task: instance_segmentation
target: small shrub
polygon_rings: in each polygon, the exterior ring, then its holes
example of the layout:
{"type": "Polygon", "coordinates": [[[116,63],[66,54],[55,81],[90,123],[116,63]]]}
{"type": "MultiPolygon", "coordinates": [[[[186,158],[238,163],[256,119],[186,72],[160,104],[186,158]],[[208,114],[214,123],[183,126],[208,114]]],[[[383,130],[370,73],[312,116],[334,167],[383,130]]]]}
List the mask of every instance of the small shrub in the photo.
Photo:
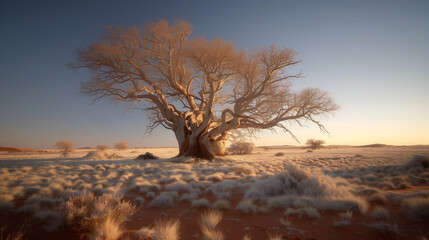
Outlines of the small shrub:
{"type": "Polygon", "coordinates": [[[55,146],[57,149],[61,149],[62,156],[66,157],[70,153],[74,150],[73,149],[74,145],[75,145],[73,141],[67,140],[63,140],[56,143],[55,146]]]}
{"type": "Polygon", "coordinates": [[[379,205],[383,205],[387,203],[387,199],[386,196],[380,193],[374,193],[372,194],[367,198],[368,202],[373,203],[379,205]]]}
{"type": "Polygon", "coordinates": [[[143,205],[144,201],[145,200],[141,197],[139,196],[135,198],[133,202],[135,205],[143,205]]]}
{"type": "Polygon", "coordinates": [[[226,200],[220,199],[222,200],[217,200],[212,206],[213,209],[218,210],[229,210],[230,208],[230,203],[226,200]]]}
{"type": "Polygon", "coordinates": [[[84,160],[106,160],[117,159],[121,157],[118,154],[114,153],[109,154],[108,152],[100,151],[91,151],[87,153],[88,154],[81,159],[84,160]]]}
{"type": "Polygon", "coordinates": [[[97,145],[96,148],[97,149],[101,151],[104,151],[110,148],[106,145],[97,145]]]}
{"type": "Polygon", "coordinates": [[[308,139],[306,143],[307,147],[308,147],[314,150],[316,149],[323,148],[323,146],[321,145],[325,144],[325,141],[322,140],[308,139]]]}
{"type": "Polygon", "coordinates": [[[275,153],[274,156],[280,157],[278,156],[284,156],[285,154],[281,152],[277,152],[279,153],[275,153]]]}
{"type": "Polygon", "coordinates": [[[146,154],[142,154],[137,157],[138,160],[148,160],[159,159],[159,157],[154,155],[155,154],[153,154],[149,152],[144,153],[146,154]]]}
{"type": "Polygon", "coordinates": [[[201,199],[197,199],[193,200],[191,206],[194,207],[200,208],[205,207],[209,207],[210,205],[209,201],[207,199],[203,198],[201,199]]]}
{"type": "Polygon", "coordinates": [[[385,221],[376,221],[378,222],[373,222],[369,224],[365,224],[365,222],[363,225],[368,227],[379,231],[384,234],[389,234],[393,233],[397,235],[401,235],[400,234],[398,227],[396,223],[392,224],[389,223],[385,221]]]}
{"type": "Polygon", "coordinates": [[[383,207],[377,207],[373,210],[372,215],[372,217],[377,220],[385,221],[388,220],[389,216],[389,211],[383,207]]]}
{"type": "Polygon", "coordinates": [[[339,213],[341,219],[338,221],[334,221],[334,226],[339,227],[344,227],[350,225],[351,220],[353,215],[353,212],[349,211],[347,212],[339,213]]]}
{"type": "Polygon", "coordinates": [[[128,142],[118,142],[116,143],[115,143],[114,147],[119,150],[127,150],[128,148],[128,142]]]}
{"type": "Polygon", "coordinates": [[[228,152],[231,154],[236,155],[243,155],[252,153],[254,149],[254,144],[249,142],[235,142],[231,144],[232,145],[228,148],[228,152]]]}
{"type": "Polygon", "coordinates": [[[150,202],[148,206],[150,207],[161,208],[168,208],[173,206],[173,198],[169,195],[159,195],[150,202]]]}

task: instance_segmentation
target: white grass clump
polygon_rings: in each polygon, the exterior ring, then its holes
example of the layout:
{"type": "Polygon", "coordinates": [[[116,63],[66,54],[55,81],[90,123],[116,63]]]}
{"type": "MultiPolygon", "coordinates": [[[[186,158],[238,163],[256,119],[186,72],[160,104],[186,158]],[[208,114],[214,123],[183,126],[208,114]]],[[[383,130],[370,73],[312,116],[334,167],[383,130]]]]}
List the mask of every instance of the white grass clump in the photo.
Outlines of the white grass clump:
{"type": "Polygon", "coordinates": [[[133,203],[136,205],[143,205],[144,203],[144,199],[141,197],[139,196],[137,197],[133,200],[133,203]]]}
{"type": "Polygon", "coordinates": [[[169,191],[175,191],[179,193],[187,192],[191,192],[193,189],[191,185],[190,184],[178,183],[174,183],[170,185],[168,185],[164,188],[169,191]]]}
{"type": "Polygon", "coordinates": [[[191,202],[198,198],[199,194],[194,192],[190,193],[186,193],[182,194],[181,199],[180,197],[179,201],[187,201],[191,202]]]}
{"type": "Polygon", "coordinates": [[[193,200],[191,206],[194,207],[210,207],[210,204],[208,200],[204,198],[200,199],[193,200]]]}
{"type": "Polygon", "coordinates": [[[387,199],[385,195],[381,193],[377,193],[379,192],[375,193],[374,193],[370,195],[367,199],[368,202],[373,203],[379,205],[383,205],[387,203],[387,199]]]}
{"type": "Polygon", "coordinates": [[[169,195],[160,195],[156,197],[149,203],[149,205],[147,206],[152,207],[165,208],[169,208],[174,206],[173,198],[169,195]]]}
{"type": "Polygon", "coordinates": [[[285,215],[298,215],[298,218],[302,218],[300,217],[304,214],[311,218],[315,218],[320,219],[321,217],[320,213],[316,208],[310,207],[304,207],[306,208],[302,208],[296,209],[288,208],[285,213],[285,215]]]}
{"type": "Polygon", "coordinates": [[[156,196],[154,192],[147,192],[145,196],[148,198],[152,198],[152,199],[156,197],[154,196],[156,196]]]}
{"type": "Polygon", "coordinates": [[[179,196],[178,192],[174,191],[164,191],[166,192],[162,192],[158,195],[163,196],[171,196],[169,197],[173,198],[173,200],[178,198],[178,194],[179,196]]]}
{"type": "Polygon", "coordinates": [[[389,216],[389,211],[383,207],[379,207],[379,206],[375,208],[372,213],[372,217],[377,220],[384,221],[388,220],[389,216]]]}
{"type": "Polygon", "coordinates": [[[406,213],[410,219],[417,221],[428,221],[429,219],[429,197],[413,197],[411,198],[406,199],[401,203],[401,207],[402,211],[406,213]]]}
{"type": "Polygon", "coordinates": [[[212,206],[213,209],[218,210],[229,210],[230,208],[230,203],[226,200],[220,199],[222,200],[217,200],[212,206]]]}
{"type": "Polygon", "coordinates": [[[82,157],[82,160],[106,160],[119,159],[120,157],[120,156],[114,153],[109,154],[108,152],[102,151],[89,151],[86,156],[82,157]]]}
{"type": "Polygon", "coordinates": [[[179,240],[180,234],[180,224],[178,220],[159,220],[155,222],[155,226],[152,228],[144,227],[137,231],[136,231],[135,235],[141,237],[148,237],[153,240],[179,240]]]}
{"type": "Polygon", "coordinates": [[[399,235],[401,234],[396,223],[394,223],[392,224],[385,221],[378,221],[368,224],[364,223],[363,225],[369,227],[369,228],[377,230],[384,234],[394,234],[399,235]]]}
{"type": "Polygon", "coordinates": [[[350,225],[351,220],[353,215],[353,212],[349,211],[347,212],[339,213],[340,219],[339,221],[334,221],[334,223],[333,225],[337,227],[344,227],[350,225]]]}
{"type": "MultiPolygon", "coordinates": [[[[121,228],[121,226],[127,217],[133,215],[136,210],[135,206],[128,202],[120,200],[122,199],[111,194],[104,194],[100,196],[96,196],[91,193],[88,194],[81,195],[70,198],[66,203],[67,217],[68,225],[82,233],[84,236],[88,236],[93,239],[99,239],[95,236],[101,236],[106,233],[111,233],[117,235],[121,228]],[[103,229],[96,230],[101,227],[103,229]]],[[[113,240],[115,238],[108,238],[113,240]]]]}
{"type": "Polygon", "coordinates": [[[48,210],[44,211],[41,211],[37,212],[34,216],[35,218],[40,220],[41,221],[45,224],[44,227],[48,232],[53,232],[58,230],[63,226],[65,225],[65,216],[58,212],[48,210]]]}
{"type": "Polygon", "coordinates": [[[309,207],[313,207],[323,210],[350,211],[365,213],[369,205],[362,197],[356,196],[351,192],[352,189],[344,184],[344,181],[335,179],[320,172],[312,171],[303,169],[292,163],[287,163],[284,167],[284,172],[265,179],[258,179],[245,194],[244,198],[254,200],[252,201],[267,202],[268,208],[309,207]]]}
{"type": "Polygon", "coordinates": [[[200,227],[203,235],[203,239],[206,240],[223,240],[224,236],[222,232],[218,230],[215,229],[218,223],[221,221],[222,217],[222,213],[217,211],[207,211],[202,214],[200,218],[200,227]]]}
{"type": "Polygon", "coordinates": [[[255,174],[255,172],[252,166],[250,165],[245,164],[241,164],[239,165],[234,167],[234,173],[239,176],[254,176],[255,174]]]}
{"type": "Polygon", "coordinates": [[[236,206],[235,210],[239,210],[243,211],[243,212],[248,214],[252,213],[256,213],[258,211],[258,207],[249,199],[248,199],[241,202],[236,206]]]}

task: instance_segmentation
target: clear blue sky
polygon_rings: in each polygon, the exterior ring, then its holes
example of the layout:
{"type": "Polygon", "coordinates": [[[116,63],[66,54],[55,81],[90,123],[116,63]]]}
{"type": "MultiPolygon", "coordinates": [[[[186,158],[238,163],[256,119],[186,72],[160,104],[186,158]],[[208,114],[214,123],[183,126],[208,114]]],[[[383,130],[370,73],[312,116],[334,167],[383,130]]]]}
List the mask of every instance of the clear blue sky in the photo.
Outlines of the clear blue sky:
{"type": "MultiPolygon", "coordinates": [[[[111,145],[117,141],[128,141],[131,146],[176,146],[174,135],[163,129],[156,130],[149,136],[143,135],[147,121],[143,112],[128,112],[121,106],[116,106],[106,100],[90,105],[90,100],[79,93],[80,83],[89,79],[89,74],[85,71],[72,72],[64,64],[74,59],[76,48],[85,46],[97,40],[104,31],[106,25],[121,26],[142,25],[146,22],[166,19],[171,22],[178,20],[186,20],[194,26],[194,36],[217,37],[232,41],[241,48],[251,49],[271,45],[296,49],[302,62],[300,66],[306,77],[295,82],[296,89],[307,87],[319,87],[330,92],[341,108],[334,117],[324,121],[332,136],[324,135],[316,128],[292,128],[302,143],[308,138],[324,139],[329,144],[366,144],[379,142],[389,144],[429,144],[429,1],[373,1],[202,1],[42,1],[0,0],[0,146],[9,146],[33,148],[49,148],[62,139],[74,140],[79,147],[101,144],[111,145]]],[[[262,145],[297,144],[286,134],[274,135],[268,132],[260,134],[255,144],[262,145]]]]}

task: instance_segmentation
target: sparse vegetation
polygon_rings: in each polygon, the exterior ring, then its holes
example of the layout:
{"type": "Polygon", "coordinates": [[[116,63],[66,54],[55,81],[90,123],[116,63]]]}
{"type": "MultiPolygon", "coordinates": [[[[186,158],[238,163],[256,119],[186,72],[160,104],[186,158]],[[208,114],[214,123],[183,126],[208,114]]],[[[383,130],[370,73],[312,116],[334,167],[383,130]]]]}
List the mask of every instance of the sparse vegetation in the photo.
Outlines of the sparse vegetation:
{"type": "Polygon", "coordinates": [[[376,220],[381,221],[387,221],[390,215],[389,216],[389,211],[383,207],[379,207],[379,206],[375,208],[372,213],[372,217],[376,220]]]}
{"type": "Polygon", "coordinates": [[[126,217],[133,215],[136,209],[134,205],[110,194],[104,194],[100,196],[96,196],[91,193],[72,197],[66,202],[67,218],[67,222],[70,227],[80,232],[84,237],[88,237],[91,239],[101,240],[108,236],[108,239],[115,240],[114,236],[119,237],[122,233],[121,226],[125,220],[126,217]]]}
{"type": "Polygon", "coordinates": [[[221,240],[225,239],[223,234],[220,230],[216,230],[216,228],[217,224],[221,221],[222,217],[222,213],[218,211],[212,211],[210,210],[203,213],[202,214],[200,218],[200,228],[203,235],[203,239],[206,240],[221,240]]]}
{"type": "Polygon", "coordinates": [[[353,212],[349,211],[348,212],[344,212],[340,213],[339,212],[340,220],[336,221],[334,221],[334,226],[339,227],[344,227],[350,225],[351,220],[353,215],[353,212]]]}
{"type": "Polygon", "coordinates": [[[55,145],[56,148],[61,150],[61,152],[62,156],[67,157],[73,150],[74,145],[75,145],[73,141],[67,140],[64,140],[57,142],[55,145]]]}
{"type": "Polygon", "coordinates": [[[228,153],[234,155],[243,155],[252,153],[254,149],[254,144],[250,142],[233,142],[229,148],[228,149],[228,153]]]}
{"type": "Polygon", "coordinates": [[[0,230],[0,240],[22,240],[25,234],[25,233],[22,229],[22,227],[19,231],[11,233],[6,236],[4,234],[4,229],[3,226],[0,230]]]}
{"type": "Polygon", "coordinates": [[[313,149],[311,150],[315,150],[318,149],[323,148],[323,144],[325,144],[325,141],[323,140],[308,139],[306,143],[307,147],[313,149]]]}
{"type": "Polygon", "coordinates": [[[370,195],[367,199],[368,202],[373,203],[379,205],[385,205],[387,203],[387,199],[385,195],[381,193],[377,193],[379,192],[375,193],[374,193],[370,195]]]}
{"type": "Polygon", "coordinates": [[[105,151],[105,150],[109,149],[109,146],[105,145],[97,145],[96,148],[97,149],[101,151],[105,151]]]}
{"type": "Polygon", "coordinates": [[[179,240],[180,238],[180,224],[179,220],[171,219],[169,220],[165,219],[163,220],[158,220],[155,222],[155,226],[153,228],[149,227],[144,227],[139,230],[135,233],[136,236],[141,237],[147,237],[153,240],[179,240]]]}
{"type": "Polygon", "coordinates": [[[137,157],[138,160],[148,160],[159,159],[159,157],[154,155],[155,154],[153,154],[149,152],[144,153],[146,154],[142,154],[137,157]]]}
{"type": "Polygon", "coordinates": [[[119,150],[127,150],[128,148],[128,142],[118,142],[116,143],[115,143],[114,147],[119,150]]]}

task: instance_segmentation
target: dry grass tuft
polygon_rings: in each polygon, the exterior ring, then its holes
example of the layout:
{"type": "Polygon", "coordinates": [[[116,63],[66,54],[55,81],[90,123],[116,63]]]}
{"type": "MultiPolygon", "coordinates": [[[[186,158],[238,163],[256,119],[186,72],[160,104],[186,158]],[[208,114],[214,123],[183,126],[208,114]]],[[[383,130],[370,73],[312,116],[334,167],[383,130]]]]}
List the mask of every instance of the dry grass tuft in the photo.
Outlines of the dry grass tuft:
{"type": "Polygon", "coordinates": [[[118,239],[112,237],[119,236],[122,234],[121,226],[127,217],[133,215],[136,210],[135,206],[128,202],[120,200],[122,199],[111,194],[106,194],[99,196],[89,193],[89,194],[72,197],[66,204],[68,225],[91,239],[107,239],[102,237],[109,233],[109,240],[118,239]]]}
{"type": "Polygon", "coordinates": [[[144,227],[139,230],[135,233],[135,235],[141,238],[149,238],[153,240],[178,240],[180,237],[180,224],[178,220],[168,220],[164,219],[166,220],[159,220],[155,222],[155,224],[154,228],[144,227]]]}
{"type": "Polygon", "coordinates": [[[5,229],[1,228],[0,233],[0,240],[22,240],[25,234],[25,232],[21,229],[17,232],[15,232],[11,233],[6,236],[4,236],[4,230],[5,229]]]}
{"type": "Polygon", "coordinates": [[[218,211],[207,211],[202,214],[200,218],[200,227],[203,235],[203,239],[206,240],[223,240],[224,236],[222,232],[218,230],[215,229],[218,223],[221,221],[222,217],[222,213],[218,211]]]}

